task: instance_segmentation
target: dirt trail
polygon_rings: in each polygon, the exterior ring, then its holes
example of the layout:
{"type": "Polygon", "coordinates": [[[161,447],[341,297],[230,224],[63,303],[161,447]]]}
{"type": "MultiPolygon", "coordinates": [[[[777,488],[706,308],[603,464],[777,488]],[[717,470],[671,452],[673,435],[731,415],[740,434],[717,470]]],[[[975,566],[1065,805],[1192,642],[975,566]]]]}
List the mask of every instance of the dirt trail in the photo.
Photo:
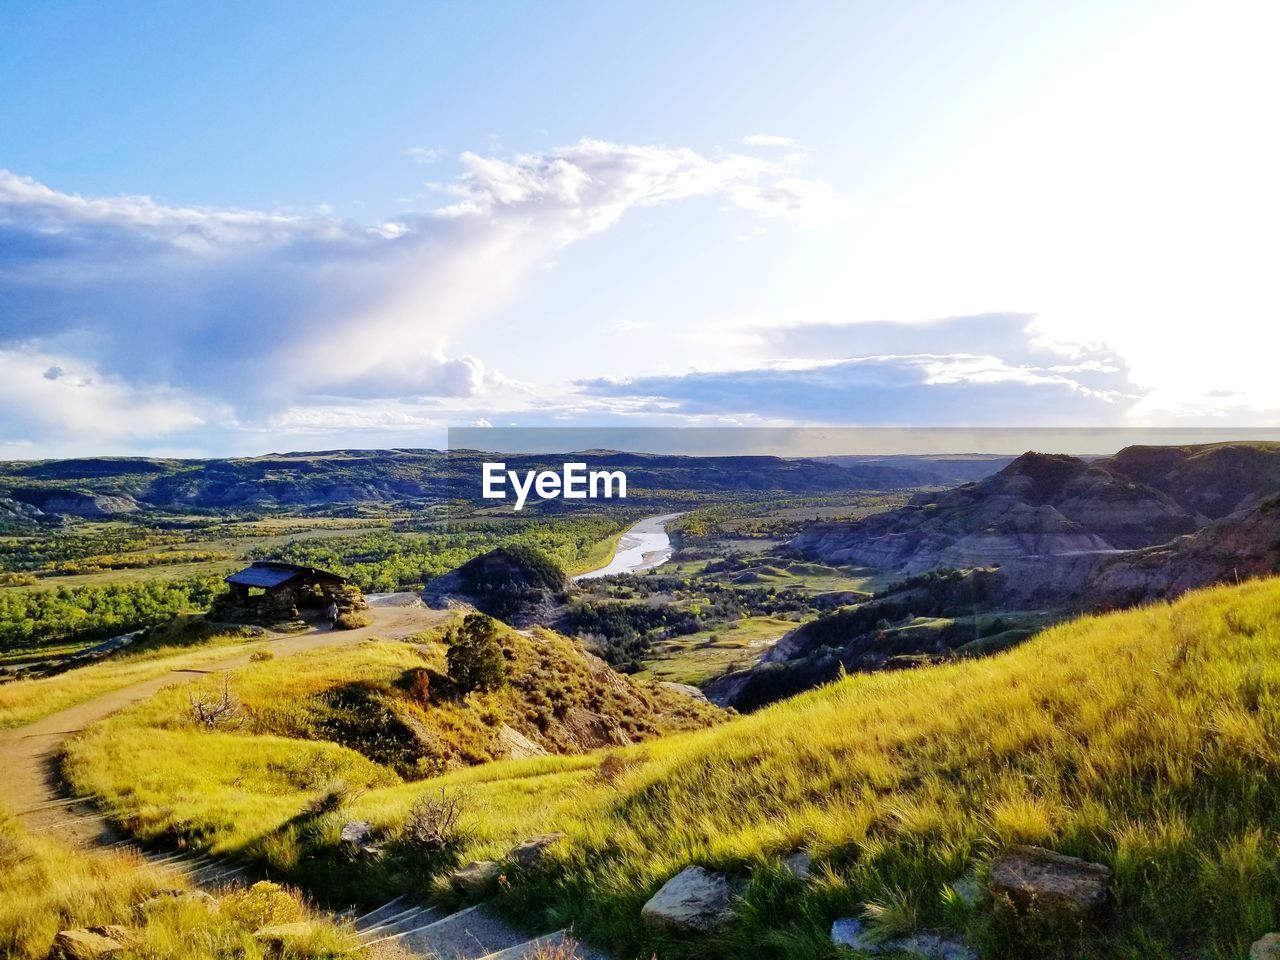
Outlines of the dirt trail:
{"type": "MultiPolygon", "coordinates": [[[[250,653],[229,651],[226,658],[192,668],[178,670],[107,693],[21,727],[0,731],[0,776],[4,777],[0,793],[8,806],[20,815],[28,830],[57,833],[61,838],[84,844],[100,844],[118,840],[88,803],[52,805],[63,797],[56,761],[58,749],[65,740],[114,712],[152,696],[165,687],[211,674],[247,666],[250,653]]],[[[415,605],[388,604],[371,606],[372,625],[361,629],[332,631],[324,626],[299,634],[283,635],[267,646],[277,658],[332,646],[345,646],[371,638],[394,639],[407,636],[449,619],[452,614],[415,605]]]]}

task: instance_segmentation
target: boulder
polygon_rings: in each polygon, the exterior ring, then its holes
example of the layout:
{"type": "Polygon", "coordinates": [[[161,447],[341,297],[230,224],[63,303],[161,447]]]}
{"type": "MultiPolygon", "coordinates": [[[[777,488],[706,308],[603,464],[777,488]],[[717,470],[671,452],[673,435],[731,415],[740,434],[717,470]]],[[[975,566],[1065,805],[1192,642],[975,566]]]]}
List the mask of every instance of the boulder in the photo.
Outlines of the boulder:
{"type": "Polygon", "coordinates": [[[1009,848],[992,862],[988,884],[993,895],[1007,897],[1015,906],[1025,908],[1046,908],[1081,917],[1098,909],[1106,902],[1111,871],[1104,865],[1056,853],[1039,847],[1018,845],[1009,848]]]}
{"type": "Polygon", "coordinates": [[[382,846],[372,840],[373,826],[367,821],[358,820],[348,822],[342,827],[340,835],[340,842],[349,849],[362,856],[373,859],[381,858],[383,851],[382,846]]]}
{"type": "Polygon", "coordinates": [[[502,872],[501,865],[494,861],[483,860],[471,862],[450,874],[450,883],[458,893],[468,896],[475,896],[485,893],[498,879],[502,872]]]}
{"type": "Polygon", "coordinates": [[[566,838],[564,833],[552,833],[531,838],[522,842],[512,849],[508,855],[508,859],[524,867],[533,867],[542,861],[549,849],[566,838]]]}
{"type": "Polygon", "coordinates": [[[687,932],[713,932],[725,928],[732,919],[732,905],[735,895],[734,885],[726,874],[708,871],[701,867],[692,865],[668,880],[644,906],[641,913],[643,921],[651,927],[687,932]]]}
{"type": "Polygon", "coordinates": [[[340,834],[340,842],[359,846],[370,841],[372,833],[372,826],[370,822],[361,820],[347,822],[342,828],[340,834]]]}
{"type": "Polygon", "coordinates": [[[804,881],[808,879],[812,872],[812,856],[805,851],[797,851],[783,859],[783,868],[797,880],[804,881]]]}
{"type": "Polygon", "coordinates": [[[951,887],[960,903],[970,908],[976,907],[982,898],[983,890],[981,883],[975,875],[969,873],[952,883],[951,887]]]}
{"type": "Polygon", "coordinates": [[[1280,933],[1273,932],[1265,935],[1251,945],[1249,953],[1249,960],[1280,960],[1280,933]]]}
{"type": "Polygon", "coordinates": [[[831,933],[832,942],[870,955],[885,954],[920,958],[924,960],[978,960],[978,953],[962,942],[929,931],[914,933],[900,938],[882,939],[864,922],[856,918],[842,918],[835,921],[831,933]]]}
{"type": "Polygon", "coordinates": [[[506,756],[515,759],[524,759],[540,756],[548,756],[548,751],[538,744],[508,725],[504,724],[498,728],[496,736],[502,750],[506,756]]]}
{"type": "Polygon", "coordinates": [[[49,960],[92,960],[119,956],[138,939],[126,928],[116,925],[106,925],[86,928],[64,930],[56,934],[49,955],[49,960]]]}

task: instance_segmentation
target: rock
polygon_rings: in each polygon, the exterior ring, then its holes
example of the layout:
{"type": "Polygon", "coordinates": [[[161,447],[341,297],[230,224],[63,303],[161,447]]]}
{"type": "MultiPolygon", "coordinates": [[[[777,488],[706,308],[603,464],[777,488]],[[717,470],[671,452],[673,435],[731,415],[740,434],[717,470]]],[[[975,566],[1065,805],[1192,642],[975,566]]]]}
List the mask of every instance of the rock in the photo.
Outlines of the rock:
{"type": "Polygon", "coordinates": [[[1280,960],[1280,933],[1273,932],[1265,935],[1251,945],[1249,953],[1249,960],[1280,960]]]}
{"type": "Polygon", "coordinates": [[[524,759],[540,756],[548,756],[548,751],[518,731],[508,725],[504,724],[497,729],[497,737],[507,757],[514,759],[524,759]]]}
{"type": "Polygon", "coordinates": [[[810,877],[812,870],[812,858],[810,854],[804,851],[798,851],[783,859],[783,868],[797,880],[804,881],[810,877]]]}
{"type": "Polygon", "coordinates": [[[734,898],[734,886],[726,874],[707,871],[703,867],[691,866],[669,879],[644,906],[641,913],[642,918],[650,927],[692,932],[713,932],[724,928],[732,919],[732,902],[734,898]]]}
{"type": "Polygon", "coordinates": [[[978,960],[978,953],[959,940],[949,939],[932,932],[921,932],[902,937],[884,940],[878,938],[864,921],[854,918],[841,918],[834,922],[831,933],[832,943],[872,955],[891,954],[922,958],[922,960],[978,960]]]}
{"type": "Polygon", "coordinates": [[[508,859],[524,867],[531,867],[540,863],[549,849],[556,844],[566,839],[566,834],[560,833],[552,833],[531,838],[522,842],[512,849],[508,855],[508,859]]]}
{"type": "Polygon", "coordinates": [[[378,859],[382,856],[383,850],[382,845],[374,842],[372,838],[373,826],[367,821],[358,820],[348,822],[342,827],[339,840],[361,856],[372,859],[378,859]]]}
{"type": "Polygon", "coordinates": [[[451,874],[450,881],[455,890],[463,895],[474,896],[485,893],[498,879],[502,872],[502,868],[496,861],[472,861],[451,874]]]}
{"type": "Polygon", "coordinates": [[[983,889],[979,880],[972,874],[968,874],[955,881],[951,886],[958,900],[967,907],[972,908],[976,907],[982,897],[983,889]]]}
{"type": "Polygon", "coordinates": [[[368,821],[357,820],[348,822],[341,828],[340,841],[357,847],[371,840],[372,826],[368,821]]]}
{"type": "Polygon", "coordinates": [[[1039,847],[1018,845],[1011,847],[993,861],[990,872],[990,889],[993,894],[1006,896],[1018,907],[1040,906],[1082,916],[1102,906],[1107,900],[1107,885],[1111,872],[1106,866],[1059,854],[1039,847]]]}
{"type": "Polygon", "coordinates": [[[107,925],[87,928],[63,930],[55,936],[49,955],[49,960],[91,960],[119,956],[131,945],[137,942],[136,936],[126,928],[118,925],[107,925]]]}
{"type": "Polygon", "coordinates": [[[300,940],[309,937],[314,931],[313,925],[307,921],[297,921],[288,923],[275,924],[262,927],[254,932],[254,938],[260,942],[272,947],[283,949],[300,940]]]}

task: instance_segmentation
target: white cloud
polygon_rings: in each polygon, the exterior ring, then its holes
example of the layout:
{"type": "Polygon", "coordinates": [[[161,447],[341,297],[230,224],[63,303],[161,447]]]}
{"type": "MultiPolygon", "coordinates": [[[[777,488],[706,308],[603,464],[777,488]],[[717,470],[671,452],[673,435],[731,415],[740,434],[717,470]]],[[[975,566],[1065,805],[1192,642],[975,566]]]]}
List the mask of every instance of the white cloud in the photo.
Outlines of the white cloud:
{"type": "MultiPolygon", "coordinates": [[[[0,170],[0,350],[21,345],[58,359],[43,366],[95,371],[94,382],[144,396],[174,382],[208,408],[230,408],[244,427],[327,398],[478,398],[504,379],[473,356],[451,357],[444,352],[447,339],[518,295],[523,284],[563,247],[614,225],[629,211],[717,194],[748,214],[804,221],[809,207],[830,197],[822,185],[789,177],[785,165],[738,155],[708,157],[688,149],[584,140],[569,146],[507,159],[463,153],[464,174],[447,185],[448,204],[367,227],[325,215],[304,216],[162,204],[148,197],[85,198],[0,170]]],[[[150,416],[140,406],[132,420],[158,433],[181,428],[188,420],[150,416]]],[[[0,439],[10,432],[14,417],[0,414],[0,439]]]]}

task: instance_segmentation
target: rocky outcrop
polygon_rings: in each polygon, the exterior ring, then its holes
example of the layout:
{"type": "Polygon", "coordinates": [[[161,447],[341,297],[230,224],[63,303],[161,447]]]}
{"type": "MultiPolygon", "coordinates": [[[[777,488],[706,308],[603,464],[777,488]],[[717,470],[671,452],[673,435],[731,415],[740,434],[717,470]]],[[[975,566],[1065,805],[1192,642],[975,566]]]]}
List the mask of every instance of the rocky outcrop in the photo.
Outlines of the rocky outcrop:
{"type": "Polygon", "coordinates": [[[126,928],[118,925],[105,925],[86,928],[63,930],[55,936],[49,955],[49,960],[100,960],[121,956],[128,949],[137,943],[137,937],[126,928]]]}
{"type": "Polygon", "coordinates": [[[831,939],[834,944],[850,948],[863,954],[875,956],[881,955],[902,956],[927,960],[978,960],[978,953],[963,942],[928,931],[915,933],[900,937],[885,939],[880,936],[864,922],[856,918],[841,918],[834,922],[831,933],[831,939]]]}
{"type": "Polygon", "coordinates": [[[989,885],[993,896],[1006,898],[1020,909],[1048,910],[1082,918],[1094,913],[1106,903],[1111,872],[1106,866],[1053,852],[1039,847],[1019,845],[1009,848],[991,863],[989,885]]]}
{"type": "Polygon", "coordinates": [[[1272,574],[1280,570],[1280,498],[1273,498],[1258,506],[1212,523],[1197,532],[1154,547],[1127,552],[1046,558],[1026,558],[1003,566],[997,574],[999,597],[1008,604],[1075,601],[1083,608],[1122,607],[1150,601],[1172,599],[1188,591],[1213,584],[1272,574]]]}
{"type": "Polygon", "coordinates": [[[1271,932],[1265,935],[1251,944],[1249,955],[1249,960],[1280,960],[1280,933],[1271,932]]]}
{"type": "Polygon", "coordinates": [[[996,566],[1023,557],[1067,555],[1134,548],[1156,544],[1195,530],[1198,520],[1163,493],[1073,457],[1027,453],[990,478],[941,493],[918,495],[909,505],[852,522],[815,524],[790,541],[792,552],[828,563],[854,563],[913,573],[940,567],[996,566]]]}
{"type": "Polygon", "coordinates": [[[735,886],[726,874],[712,872],[696,865],[685,869],[666,882],[642,908],[641,915],[644,922],[651,927],[682,932],[706,933],[721,930],[732,921],[732,909],[736,894],[735,886]]]}
{"type": "Polygon", "coordinates": [[[1280,491],[1280,442],[1231,442],[1190,446],[1130,446],[1112,457],[1098,462],[1099,466],[1165,493],[1190,513],[1207,520],[1217,520],[1237,512],[1253,508],[1280,491]]]}
{"type": "Polygon", "coordinates": [[[501,865],[494,861],[483,860],[470,862],[452,873],[450,877],[450,883],[459,894],[470,897],[479,896],[488,892],[496,883],[502,872],[501,865]]]}
{"type": "Polygon", "coordinates": [[[9,495],[12,500],[29,505],[46,514],[98,519],[139,511],[139,504],[129,494],[117,493],[90,494],[71,490],[37,488],[33,489],[13,489],[9,495]]]}
{"type": "Polygon", "coordinates": [[[513,848],[508,854],[508,860],[523,867],[529,868],[537,865],[543,861],[551,849],[566,839],[566,835],[562,833],[552,833],[531,838],[522,842],[513,848]]]}

